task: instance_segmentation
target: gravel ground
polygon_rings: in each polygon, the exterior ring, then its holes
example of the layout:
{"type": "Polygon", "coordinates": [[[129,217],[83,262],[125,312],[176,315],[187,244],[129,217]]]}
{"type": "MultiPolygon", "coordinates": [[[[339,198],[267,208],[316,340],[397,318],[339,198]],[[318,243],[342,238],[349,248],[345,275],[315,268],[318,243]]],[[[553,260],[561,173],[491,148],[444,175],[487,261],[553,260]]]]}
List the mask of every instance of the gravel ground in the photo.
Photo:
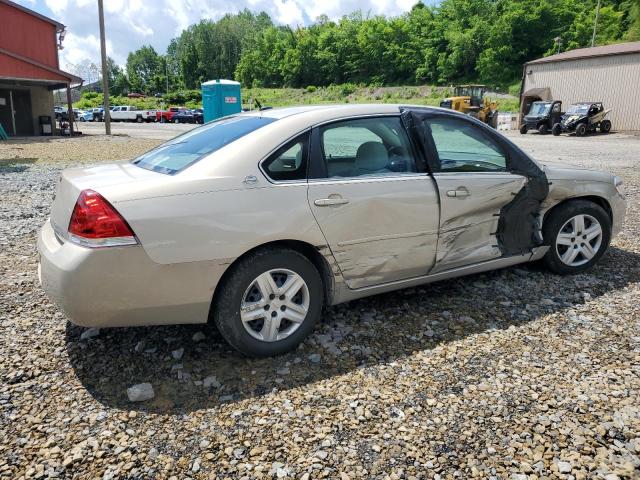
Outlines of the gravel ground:
{"type": "Polygon", "coordinates": [[[328,309],[316,331],[296,352],[264,361],[241,358],[223,343],[213,328],[200,326],[138,328],[94,331],[71,326],[37,286],[35,235],[47,216],[54,185],[61,167],[85,160],[96,161],[129,157],[154,145],[154,140],[103,137],[0,144],[0,478],[232,478],[445,479],[640,478],[640,319],[638,301],[640,273],[639,174],[640,138],[621,134],[580,139],[509,135],[540,160],[606,167],[624,178],[629,196],[629,211],[625,228],[596,269],[574,277],[556,277],[535,266],[513,268],[374,297],[328,309]],[[137,404],[127,400],[127,387],[145,382],[152,384],[156,397],[137,404]]]}

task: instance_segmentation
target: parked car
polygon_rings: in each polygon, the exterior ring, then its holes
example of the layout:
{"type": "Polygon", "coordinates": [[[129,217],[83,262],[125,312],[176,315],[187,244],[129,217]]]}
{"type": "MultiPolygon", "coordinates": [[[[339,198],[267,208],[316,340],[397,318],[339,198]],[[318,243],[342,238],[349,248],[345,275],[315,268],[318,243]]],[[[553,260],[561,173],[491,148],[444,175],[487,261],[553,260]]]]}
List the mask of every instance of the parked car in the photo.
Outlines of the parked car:
{"type": "Polygon", "coordinates": [[[63,115],[61,114],[67,110],[63,107],[59,106],[56,106],[55,105],[54,110],[55,119],[59,121],[63,115]]]}
{"type": "Polygon", "coordinates": [[[110,112],[110,118],[114,121],[134,121],[139,123],[155,121],[156,115],[156,110],[146,110],[133,106],[114,106],[110,112]]]}
{"type": "Polygon", "coordinates": [[[175,123],[194,123],[203,124],[203,114],[195,110],[181,110],[174,114],[171,121],[175,123]]]}
{"type": "Polygon", "coordinates": [[[98,122],[102,122],[104,119],[104,109],[101,107],[96,107],[98,108],[94,108],[87,110],[93,114],[93,119],[90,121],[98,122]]]}
{"type": "Polygon", "coordinates": [[[182,110],[184,110],[184,107],[171,107],[166,110],[161,110],[156,112],[156,122],[171,122],[174,115],[178,113],[182,110]]]}
{"type": "MultiPolygon", "coordinates": [[[[64,108],[60,113],[56,112],[56,119],[59,121],[68,121],[69,119],[68,111],[64,108]]],[[[85,112],[81,110],[77,109],[73,109],[73,120],[74,122],[79,120],[80,118],[85,112]]]]}
{"type": "Polygon", "coordinates": [[[626,207],[620,179],[606,172],[540,165],[504,136],[477,120],[458,112],[433,108],[377,104],[359,105],[309,106],[243,113],[213,121],[175,138],[128,163],[65,170],[58,184],[50,216],[39,235],[39,277],[46,293],[61,306],[70,320],[82,326],[101,327],[207,322],[211,320],[229,343],[245,355],[268,356],[292,350],[312,331],[324,307],[388,291],[537,260],[557,274],[580,273],[595,265],[605,252],[612,237],[620,231],[626,207]]]}
{"type": "Polygon", "coordinates": [[[578,136],[583,136],[589,133],[597,131],[599,129],[601,133],[609,133],[612,126],[611,121],[605,118],[611,110],[605,110],[602,102],[581,102],[571,105],[558,123],[554,124],[552,131],[553,135],[557,136],[564,132],[574,132],[578,136]]]}
{"type": "Polygon", "coordinates": [[[76,112],[74,109],[74,113],[76,113],[77,119],[81,122],[85,122],[94,121],[94,114],[91,110],[85,111],[86,110],[78,111],[76,112]]]}
{"type": "Polygon", "coordinates": [[[562,106],[562,101],[538,101],[532,103],[528,114],[524,116],[520,131],[521,134],[526,134],[528,130],[536,130],[543,135],[549,133],[555,124],[559,122],[563,114],[561,110],[562,106]]]}

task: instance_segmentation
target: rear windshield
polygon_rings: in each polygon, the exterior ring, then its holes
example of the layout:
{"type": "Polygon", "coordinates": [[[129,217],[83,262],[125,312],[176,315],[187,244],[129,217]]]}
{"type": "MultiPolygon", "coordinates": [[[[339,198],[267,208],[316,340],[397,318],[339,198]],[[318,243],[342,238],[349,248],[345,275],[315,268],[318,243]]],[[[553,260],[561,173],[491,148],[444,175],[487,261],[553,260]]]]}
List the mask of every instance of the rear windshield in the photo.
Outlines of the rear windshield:
{"type": "Polygon", "coordinates": [[[250,133],[276,120],[268,117],[244,116],[235,116],[221,119],[197,128],[175,138],[151,151],[144,154],[133,161],[139,167],[165,174],[174,174],[193,164],[205,156],[250,133]]]}

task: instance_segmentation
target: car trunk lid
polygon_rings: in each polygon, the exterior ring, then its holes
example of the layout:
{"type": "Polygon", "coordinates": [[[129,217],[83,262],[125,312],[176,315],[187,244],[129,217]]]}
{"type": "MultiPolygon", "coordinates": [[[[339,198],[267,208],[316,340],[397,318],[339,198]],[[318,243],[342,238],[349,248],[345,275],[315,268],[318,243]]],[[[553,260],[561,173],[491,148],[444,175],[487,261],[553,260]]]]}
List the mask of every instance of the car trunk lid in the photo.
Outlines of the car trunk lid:
{"type": "MultiPolygon", "coordinates": [[[[147,182],[160,180],[167,176],[152,171],[139,168],[129,162],[120,164],[112,164],[100,165],[83,168],[74,168],[64,170],[58,182],[51,212],[51,222],[53,227],[58,235],[65,239],[72,212],[82,190],[91,189],[103,195],[105,190],[111,190],[113,186],[126,187],[132,184],[140,185],[147,182]]],[[[108,194],[104,196],[113,203],[108,194]]]]}

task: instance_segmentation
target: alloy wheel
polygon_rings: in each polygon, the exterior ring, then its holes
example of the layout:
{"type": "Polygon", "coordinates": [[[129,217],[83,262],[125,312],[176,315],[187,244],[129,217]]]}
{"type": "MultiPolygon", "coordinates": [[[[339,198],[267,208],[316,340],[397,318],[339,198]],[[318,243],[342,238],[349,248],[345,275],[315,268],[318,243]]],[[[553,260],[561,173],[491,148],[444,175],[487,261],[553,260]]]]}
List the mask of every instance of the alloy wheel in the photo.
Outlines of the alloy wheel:
{"type": "Polygon", "coordinates": [[[590,215],[584,214],[579,214],[569,219],[561,228],[556,238],[555,247],[559,258],[566,265],[573,267],[581,266],[587,263],[595,257],[602,245],[603,233],[602,227],[596,218],[590,215]]]}
{"type": "Polygon", "coordinates": [[[287,269],[273,269],[261,274],[253,280],[243,295],[240,308],[240,317],[245,330],[253,337],[264,342],[274,342],[286,338],[296,331],[304,321],[309,310],[310,296],[307,284],[299,274],[287,269]]]}

